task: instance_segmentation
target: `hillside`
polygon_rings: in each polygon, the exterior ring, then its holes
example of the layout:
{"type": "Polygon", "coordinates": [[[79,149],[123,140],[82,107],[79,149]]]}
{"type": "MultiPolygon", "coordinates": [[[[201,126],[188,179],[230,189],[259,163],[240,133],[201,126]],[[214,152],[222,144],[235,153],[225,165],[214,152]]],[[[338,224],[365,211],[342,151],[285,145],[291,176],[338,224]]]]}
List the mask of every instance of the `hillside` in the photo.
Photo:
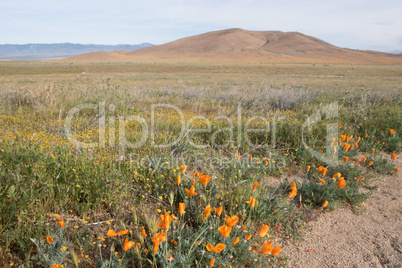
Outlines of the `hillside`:
{"type": "MultiPolygon", "coordinates": [[[[226,29],[228,30],[215,31],[188,37],[164,44],[145,48],[133,51],[121,51],[115,52],[114,58],[118,61],[153,60],[179,60],[202,61],[247,61],[270,62],[318,62],[351,63],[402,63],[402,55],[393,54],[370,51],[362,51],[343,48],[335,46],[316,38],[295,32],[265,31],[250,31],[239,29],[226,29]],[[124,58],[116,55],[117,54],[124,56],[124,58]]],[[[97,53],[96,55],[86,54],[73,57],[65,60],[80,61],[84,61],[90,59],[98,61],[109,61],[110,55],[106,53],[97,53]]]]}

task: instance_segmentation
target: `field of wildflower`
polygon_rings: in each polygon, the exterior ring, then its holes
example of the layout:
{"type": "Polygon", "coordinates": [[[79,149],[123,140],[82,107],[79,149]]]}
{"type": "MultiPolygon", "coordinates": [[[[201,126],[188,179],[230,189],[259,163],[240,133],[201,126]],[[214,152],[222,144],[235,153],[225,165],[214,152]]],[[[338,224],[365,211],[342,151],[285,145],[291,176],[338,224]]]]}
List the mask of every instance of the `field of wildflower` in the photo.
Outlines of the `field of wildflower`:
{"type": "Polygon", "coordinates": [[[359,214],[359,207],[375,189],[370,180],[379,174],[397,175],[399,171],[393,163],[401,150],[402,116],[402,66],[392,65],[265,64],[255,63],[74,63],[47,62],[0,62],[0,267],[286,267],[288,258],[282,251],[283,240],[299,241],[305,223],[322,214],[343,206],[359,214]]]}

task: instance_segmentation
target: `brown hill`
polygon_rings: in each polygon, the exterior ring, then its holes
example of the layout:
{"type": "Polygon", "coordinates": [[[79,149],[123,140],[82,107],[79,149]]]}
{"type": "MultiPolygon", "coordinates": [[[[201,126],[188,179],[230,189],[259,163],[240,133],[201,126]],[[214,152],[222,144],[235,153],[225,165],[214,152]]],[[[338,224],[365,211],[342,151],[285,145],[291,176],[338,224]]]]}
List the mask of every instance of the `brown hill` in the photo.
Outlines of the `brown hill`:
{"type": "Polygon", "coordinates": [[[127,57],[123,52],[125,51],[109,51],[105,52],[96,52],[86,53],[62,59],[62,61],[87,61],[91,62],[102,61],[130,61],[129,58],[131,57],[127,57]]]}
{"type": "Polygon", "coordinates": [[[154,46],[132,51],[99,52],[93,53],[88,53],[65,59],[65,60],[102,61],[125,61],[148,60],[180,60],[203,61],[247,61],[270,62],[320,62],[343,63],[402,63],[402,55],[391,54],[371,51],[363,51],[341,48],[330,44],[316,38],[295,32],[265,31],[250,31],[239,29],[226,29],[228,30],[215,31],[185,38],[161,45],[154,46]]]}

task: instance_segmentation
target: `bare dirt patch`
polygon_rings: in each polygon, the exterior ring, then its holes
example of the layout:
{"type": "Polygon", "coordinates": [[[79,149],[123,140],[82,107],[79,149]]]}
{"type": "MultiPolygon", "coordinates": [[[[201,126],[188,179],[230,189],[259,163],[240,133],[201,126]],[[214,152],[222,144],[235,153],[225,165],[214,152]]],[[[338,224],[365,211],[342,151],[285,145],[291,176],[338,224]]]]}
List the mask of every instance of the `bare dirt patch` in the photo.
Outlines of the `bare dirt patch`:
{"type": "MultiPolygon", "coordinates": [[[[317,220],[308,224],[311,229],[307,228],[303,236],[304,240],[293,244],[284,245],[284,253],[290,256],[289,267],[390,267],[394,268],[402,266],[402,194],[401,190],[402,178],[399,172],[397,176],[379,176],[374,179],[378,188],[367,201],[363,209],[357,214],[347,207],[340,210],[322,214],[317,220]]],[[[400,155],[395,163],[398,168],[402,169],[402,163],[400,155]]]]}

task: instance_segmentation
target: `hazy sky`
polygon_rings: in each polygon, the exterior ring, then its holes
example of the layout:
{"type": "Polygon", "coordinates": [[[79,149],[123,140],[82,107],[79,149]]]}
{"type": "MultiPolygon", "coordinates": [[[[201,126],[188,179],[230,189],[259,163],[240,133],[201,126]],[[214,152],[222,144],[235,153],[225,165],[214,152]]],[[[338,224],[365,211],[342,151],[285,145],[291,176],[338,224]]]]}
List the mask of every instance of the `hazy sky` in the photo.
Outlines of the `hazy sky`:
{"type": "Polygon", "coordinates": [[[275,0],[244,0],[240,1],[212,0],[195,1],[181,0],[159,0],[155,1],[135,0],[122,1],[82,0],[49,1],[39,0],[0,0],[0,44],[11,43],[15,44],[34,43],[60,43],[64,42],[106,44],[136,44],[146,42],[161,44],[184,37],[210,31],[231,28],[241,28],[249,30],[265,30],[296,31],[319,38],[338,46],[357,49],[367,49],[383,51],[402,50],[402,1],[398,0],[381,1],[375,0],[275,0]]]}

